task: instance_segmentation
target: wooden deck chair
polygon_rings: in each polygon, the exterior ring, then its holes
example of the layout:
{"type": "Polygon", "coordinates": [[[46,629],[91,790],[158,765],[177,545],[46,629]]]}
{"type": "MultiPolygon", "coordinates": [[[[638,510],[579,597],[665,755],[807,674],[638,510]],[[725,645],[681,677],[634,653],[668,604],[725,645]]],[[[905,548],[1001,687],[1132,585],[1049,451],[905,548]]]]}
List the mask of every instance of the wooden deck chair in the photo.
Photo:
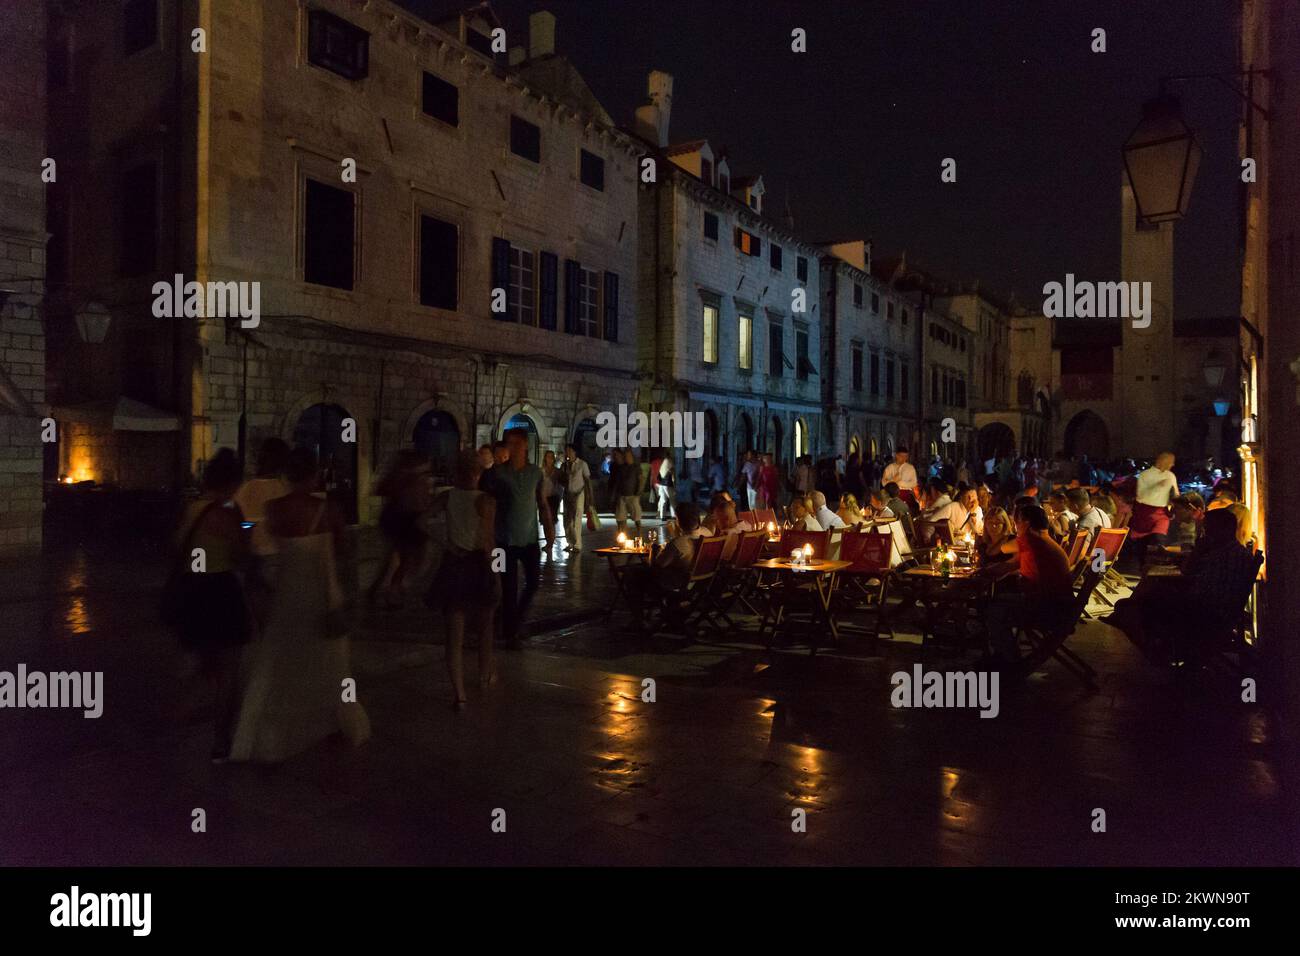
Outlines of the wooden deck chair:
{"type": "Polygon", "coordinates": [[[1067,646],[1067,641],[1074,633],[1088,603],[1104,572],[1094,570],[1090,564],[1085,566],[1080,585],[1076,591],[1074,600],[1058,622],[1050,626],[1020,628],[1020,636],[1028,646],[1028,651],[1021,659],[1021,675],[1026,677],[1042,667],[1049,659],[1054,659],[1092,691],[1097,691],[1096,671],[1067,646]]]}
{"type": "Polygon", "coordinates": [[[1103,557],[1103,576],[1095,593],[1100,600],[1109,606],[1114,606],[1104,592],[1116,593],[1121,587],[1126,587],[1127,583],[1115,568],[1115,564],[1120,554],[1128,535],[1128,529],[1104,529],[1099,529],[1092,549],[1083,557],[1090,565],[1097,551],[1101,550],[1103,557]]]}
{"type": "Polygon", "coordinates": [[[832,533],[828,530],[819,532],[793,529],[787,529],[782,535],[780,548],[781,556],[785,557],[798,548],[802,548],[807,544],[811,544],[813,549],[813,557],[820,560],[825,560],[829,557],[832,533]]]}
{"type": "Polygon", "coordinates": [[[1085,529],[1075,530],[1073,540],[1067,552],[1068,566],[1073,577],[1078,574],[1085,550],[1091,534],[1085,529]]]}
{"type": "Polygon", "coordinates": [[[729,614],[738,604],[747,612],[761,619],[763,612],[756,606],[757,600],[755,593],[756,577],[753,566],[760,556],[767,536],[765,531],[760,530],[730,536],[735,543],[730,555],[717,570],[718,582],[714,589],[715,614],[729,632],[737,628],[729,614]]]}
{"type": "Polygon", "coordinates": [[[722,557],[729,539],[725,535],[700,539],[697,545],[695,557],[690,576],[680,596],[685,614],[682,623],[688,627],[692,624],[710,626],[716,629],[721,627],[716,620],[716,610],[711,603],[715,579],[722,564],[722,557]]]}
{"type": "MultiPolygon", "coordinates": [[[[840,573],[845,585],[837,592],[837,596],[843,603],[852,607],[869,609],[872,613],[871,637],[878,637],[891,573],[890,559],[893,543],[891,535],[869,530],[845,535],[841,541],[840,560],[851,562],[850,566],[840,573]]],[[[893,632],[891,625],[890,634],[892,640],[893,632]]]]}
{"type": "Polygon", "coordinates": [[[756,509],[754,513],[758,523],[756,527],[766,528],[770,524],[777,524],[777,518],[776,511],[772,509],[756,509]]]}

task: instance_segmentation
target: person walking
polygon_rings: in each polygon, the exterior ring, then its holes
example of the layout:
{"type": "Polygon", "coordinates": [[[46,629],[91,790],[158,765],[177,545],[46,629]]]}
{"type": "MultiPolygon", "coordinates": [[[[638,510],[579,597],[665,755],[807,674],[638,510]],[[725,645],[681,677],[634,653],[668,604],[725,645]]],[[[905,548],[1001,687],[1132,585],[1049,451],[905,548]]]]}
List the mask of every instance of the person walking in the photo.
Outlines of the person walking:
{"type": "Polygon", "coordinates": [[[479,682],[482,689],[496,681],[493,657],[493,614],[501,599],[500,583],[491,566],[495,521],[495,503],[491,496],[477,489],[481,468],[473,452],[461,452],[457,460],[453,488],[438,500],[435,508],[446,514],[446,544],[441,564],[429,588],[425,604],[432,609],[442,610],[447,630],[446,663],[454,694],[453,708],[462,711],[468,700],[464,685],[463,647],[467,620],[477,636],[479,644],[479,682]]]}
{"type": "Polygon", "coordinates": [[[590,483],[590,469],[587,463],[577,456],[576,448],[571,444],[566,446],[564,454],[564,462],[560,470],[560,489],[563,493],[564,509],[564,529],[567,542],[565,552],[582,552],[582,535],[585,513],[586,493],[590,483]]]}
{"type": "Polygon", "coordinates": [[[245,590],[256,621],[261,626],[265,626],[273,585],[273,561],[276,551],[275,538],[271,535],[265,519],[268,503],[289,493],[291,489],[284,476],[290,451],[288,444],[277,437],[270,437],[263,442],[258,453],[257,474],[240,487],[233,500],[242,513],[244,522],[251,525],[250,544],[251,558],[245,580],[245,590]]]}
{"type": "Polygon", "coordinates": [[[665,453],[658,461],[656,489],[658,518],[661,522],[665,520],[665,510],[669,517],[676,518],[676,475],[672,455],[665,453]]]}
{"type": "Polygon", "coordinates": [[[342,620],[345,602],[336,570],[344,542],[344,517],[338,503],[317,497],[321,475],[314,452],[300,447],[290,453],[287,474],[291,492],[267,505],[267,520],[278,549],[276,583],[267,625],[261,641],[252,647],[248,681],[230,753],[231,760],[277,763],[304,751],[338,731],[355,745],[370,737],[369,720],[361,704],[347,694],[345,682],[352,675],[348,640],[342,620]]]}
{"type": "Polygon", "coordinates": [[[616,530],[621,531],[630,516],[635,528],[635,536],[639,537],[642,532],[642,513],[641,502],[643,478],[640,465],[636,460],[635,454],[629,449],[615,455],[619,462],[613,472],[616,500],[615,515],[616,530]]]}
{"type": "Polygon", "coordinates": [[[762,465],[756,452],[751,449],[745,453],[745,460],[742,470],[746,485],[746,498],[749,510],[753,511],[757,506],[757,498],[762,465]]]}
{"type": "Polygon", "coordinates": [[[431,504],[432,486],[432,471],[429,459],[413,449],[400,452],[392,469],[379,485],[378,493],[386,499],[378,523],[388,546],[379,575],[368,590],[371,603],[381,599],[389,608],[399,608],[403,605],[406,582],[418,576],[427,558],[428,537],[423,522],[431,504]]]}
{"type": "Polygon", "coordinates": [[[555,451],[548,450],[544,453],[541,467],[543,478],[543,492],[554,520],[552,536],[557,537],[561,531],[560,522],[560,506],[563,494],[563,481],[560,469],[557,464],[555,451]]]}
{"type": "Polygon", "coordinates": [[[543,494],[541,469],[528,461],[528,435],[524,429],[514,428],[506,432],[507,463],[493,467],[486,480],[487,491],[495,500],[495,544],[505,552],[506,566],[502,580],[501,631],[507,646],[515,650],[522,645],[522,633],[530,606],[538,588],[540,577],[539,516],[541,525],[546,531],[546,546],[548,550],[555,544],[553,516],[543,494]],[[524,588],[519,592],[519,567],[524,571],[524,588]]]}
{"type": "Polygon", "coordinates": [[[199,676],[211,684],[215,699],[215,721],[211,758],[218,764],[229,758],[238,706],[238,674],[241,651],[251,636],[251,616],[238,573],[248,555],[248,544],[242,530],[243,514],[232,500],[241,484],[242,470],[234,451],[224,447],[208,462],[202,476],[202,496],[185,504],[174,539],[177,572],[169,582],[165,598],[165,614],[176,629],[182,648],[198,659],[199,676]]]}

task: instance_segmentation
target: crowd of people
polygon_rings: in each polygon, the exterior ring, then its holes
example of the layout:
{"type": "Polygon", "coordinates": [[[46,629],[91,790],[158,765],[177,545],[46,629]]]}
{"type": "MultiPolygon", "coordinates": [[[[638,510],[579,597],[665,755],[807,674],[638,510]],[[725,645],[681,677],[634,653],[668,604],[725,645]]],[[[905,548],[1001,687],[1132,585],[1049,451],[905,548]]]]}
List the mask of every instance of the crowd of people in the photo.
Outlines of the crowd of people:
{"type": "MultiPolygon", "coordinates": [[[[659,597],[682,587],[701,537],[757,532],[755,511],[773,511],[783,528],[840,531],[870,524],[892,535],[891,566],[903,565],[937,542],[961,542],[978,555],[985,574],[1016,577],[1015,586],[1000,588],[986,615],[991,662],[1009,663],[1016,625],[1053,620],[1073,601],[1068,549],[1082,530],[1088,551],[1102,529],[1127,527],[1139,567],[1152,547],[1191,554],[1182,588],[1194,587],[1194,600],[1171,586],[1122,602],[1113,619],[1147,652],[1172,641],[1170,623],[1193,628],[1197,619],[1219,620],[1234,599],[1228,585],[1254,556],[1250,516],[1230,481],[1220,478],[1205,495],[1181,488],[1170,453],[1116,477],[1081,460],[1073,472],[1030,458],[1006,456],[971,466],[935,459],[918,471],[903,447],[887,462],[799,457],[786,472],[769,453],[746,451],[732,475],[718,458],[703,463],[704,486],[678,499],[679,482],[672,454],[611,450],[595,472],[571,445],[532,464],[528,433],[514,428],[500,441],[456,456],[450,488],[436,488],[428,457],[402,452],[377,489],[385,501],[378,523],[387,547],[365,596],[372,606],[401,607],[414,583],[425,581],[435,550],[441,557],[424,601],[445,620],[448,670],[457,710],[466,706],[463,649],[467,630],[478,639],[480,686],[495,682],[494,637],[515,648],[526,638],[529,611],[540,584],[541,554],[581,554],[584,528],[598,528],[597,501],[613,511],[616,527],[641,538],[647,513],[660,519],[663,545],[632,586],[641,597],[659,597]],[[432,548],[432,528],[445,527],[440,549],[432,548]]],[[[235,453],[223,448],[206,464],[200,496],[187,503],[175,532],[176,564],[164,594],[164,611],[195,664],[195,675],[211,682],[216,708],[213,760],[279,761],[338,731],[357,743],[370,734],[365,710],[345,693],[349,667],[348,616],[340,570],[353,567],[342,511],[322,494],[320,469],[312,451],[270,438],[261,449],[255,476],[246,481],[235,453]]]]}

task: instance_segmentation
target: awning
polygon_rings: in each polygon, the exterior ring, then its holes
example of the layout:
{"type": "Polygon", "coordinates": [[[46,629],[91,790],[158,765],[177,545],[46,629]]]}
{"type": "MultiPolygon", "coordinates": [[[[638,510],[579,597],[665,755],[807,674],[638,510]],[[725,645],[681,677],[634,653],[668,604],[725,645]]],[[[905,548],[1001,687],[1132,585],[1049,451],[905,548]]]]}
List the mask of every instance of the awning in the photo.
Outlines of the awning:
{"type": "Polygon", "coordinates": [[[157,432],[179,431],[179,416],[136,400],[120,396],[117,400],[109,399],[70,406],[52,408],[55,419],[110,426],[114,431],[157,432]]]}

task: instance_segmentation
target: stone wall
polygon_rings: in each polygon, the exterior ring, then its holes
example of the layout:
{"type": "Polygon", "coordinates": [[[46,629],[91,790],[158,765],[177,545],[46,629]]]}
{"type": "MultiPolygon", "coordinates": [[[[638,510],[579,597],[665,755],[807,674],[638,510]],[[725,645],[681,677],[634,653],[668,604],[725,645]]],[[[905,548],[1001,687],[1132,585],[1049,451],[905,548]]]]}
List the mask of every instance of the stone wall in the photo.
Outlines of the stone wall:
{"type": "Polygon", "coordinates": [[[11,290],[0,301],[0,552],[40,547],[43,507],[41,421],[45,407],[43,302],[45,261],[45,187],[41,181],[41,163],[45,155],[45,31],[44,2],[0,5],[0,36],[5,37],[5,54],[0,62],[0,192],[0,289],[11,290]]]}

